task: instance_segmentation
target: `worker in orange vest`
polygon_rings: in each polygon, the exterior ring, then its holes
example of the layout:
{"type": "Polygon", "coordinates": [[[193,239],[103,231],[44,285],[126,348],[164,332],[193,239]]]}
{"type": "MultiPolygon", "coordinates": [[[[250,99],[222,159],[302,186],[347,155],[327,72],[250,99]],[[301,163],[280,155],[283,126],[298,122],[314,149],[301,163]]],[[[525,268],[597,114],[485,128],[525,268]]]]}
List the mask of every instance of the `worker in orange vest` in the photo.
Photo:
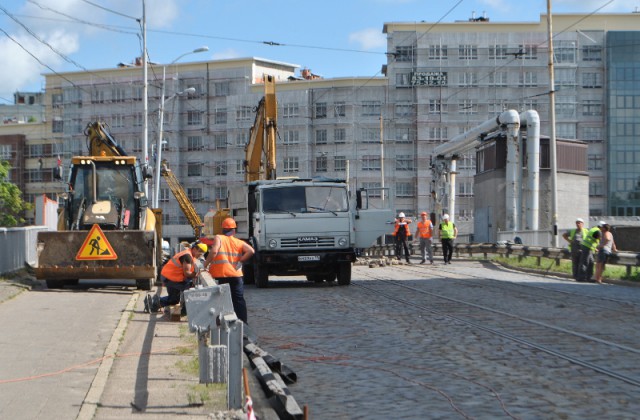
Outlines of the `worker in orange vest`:
{"type": "Polygon", "coordinates": [[[395,227],[393,235],[395,239],[395,254],[398,260],[401,260],[402,250],[404,249],[405,256],[406,262],[410,264],[409,256],[410,255],[407,243],[408,238],[410,235],[410,230],[408,224],[411,223],[411,220],[405,219],[405,214],[402,212],[400,212],[395,222],[395,227]]]}
{"type": "Polygon", "coordinates": [[[198,275],[198,270],[195,262],[207,252],[208,248],[206,244],[196,242],[193,246],[182,251],[173,256],[163,267],[160,274],[163,282],[167,290],[167,296],[160,298],[157,294],[153,295],[147,295],[144,302],[145,308],[145,312],[157,312],[164,307],[179,304],[181,297],[181,293],[185,290],[191,288],[193,285],[192,279],[198,275]]]}
{"type": "Polygon", "coordinates": [[[226,218],[222,223],[222,235],[216,235],[204,265],[219,284],[227,284],[230,286],[231,296],[234,310],[238,318],[247,324],[247,311],[246,302],[244,298],[244,286],[243,279],[242,264],[250,259],[253,255],[255,251],[249,244],[235,237],[237,225],[233,218],[226,218]]]}
{"type": "Polygon", "coordinates": [[[424,264],[426,262],[427,254],[431,265],[433,265],[432,237],[433,235],[433,225],[431,221],[427,216],[427,213],[423,211],[421,214],[421,220],[417,223],[417,227],[414,236],[419,238],[419,243],[422,259],[420,264],[424,264]]]}

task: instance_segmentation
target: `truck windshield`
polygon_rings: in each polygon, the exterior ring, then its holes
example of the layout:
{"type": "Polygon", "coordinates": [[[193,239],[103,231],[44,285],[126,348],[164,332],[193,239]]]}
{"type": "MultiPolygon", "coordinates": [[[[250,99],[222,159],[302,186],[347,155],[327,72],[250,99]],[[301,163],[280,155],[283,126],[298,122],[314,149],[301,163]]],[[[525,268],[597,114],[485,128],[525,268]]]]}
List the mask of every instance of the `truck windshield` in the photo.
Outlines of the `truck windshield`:
{"type": "Polygon", "coordinates": [[[328,212],[335,213],[348,211],[348,201],[346,188],[331,186],[289,186],[285,187],[264,189],[262,196],[263,210],[266,213],[278,213],[287,212],[294,213],[317,212],[328,212]]]}

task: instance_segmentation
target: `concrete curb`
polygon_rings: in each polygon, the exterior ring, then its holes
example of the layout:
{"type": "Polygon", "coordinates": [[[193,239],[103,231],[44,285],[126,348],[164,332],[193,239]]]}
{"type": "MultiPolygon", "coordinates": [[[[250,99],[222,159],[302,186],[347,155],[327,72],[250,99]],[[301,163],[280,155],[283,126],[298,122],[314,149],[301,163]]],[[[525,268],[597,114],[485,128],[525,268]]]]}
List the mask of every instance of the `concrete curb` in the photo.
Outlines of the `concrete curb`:
{"type": "Polygon", "coordinates": [[[140,294],[134,292],[125,309],[105,351],[104,355],[93,381],[85,397],[76,420],[90,420],[94,418],[99,403],[107,382],[109,375],[114,362],[114,358],[120,345],[120,337],[123,336],[130,319],[130,315],[134,310],[140,294]]]}

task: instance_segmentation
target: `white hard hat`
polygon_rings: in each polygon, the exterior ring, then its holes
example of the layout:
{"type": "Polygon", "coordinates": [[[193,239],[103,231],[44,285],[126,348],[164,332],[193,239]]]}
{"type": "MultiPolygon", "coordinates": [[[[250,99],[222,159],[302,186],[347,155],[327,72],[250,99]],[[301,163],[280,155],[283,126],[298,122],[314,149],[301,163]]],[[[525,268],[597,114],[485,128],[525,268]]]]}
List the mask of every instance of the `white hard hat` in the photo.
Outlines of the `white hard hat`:
{"type": "Polygon", "coordinates": [[[577,217],[576,222],[579,222],[584,223],[584,220],[582,218],[578,218],[577,217]]]}
{"type": "Polygon", "coordinates": [[[399,218],[404,218],[405,216],[406,215],[402,212],[401,211],[398,215],[399,218]]]}
{"type": "Polygon", "coordinates": [[[448,214],[444,214],[443,217],[443,219],[447,219],[448,220],[449,219],[449,215],[448,214]]]}

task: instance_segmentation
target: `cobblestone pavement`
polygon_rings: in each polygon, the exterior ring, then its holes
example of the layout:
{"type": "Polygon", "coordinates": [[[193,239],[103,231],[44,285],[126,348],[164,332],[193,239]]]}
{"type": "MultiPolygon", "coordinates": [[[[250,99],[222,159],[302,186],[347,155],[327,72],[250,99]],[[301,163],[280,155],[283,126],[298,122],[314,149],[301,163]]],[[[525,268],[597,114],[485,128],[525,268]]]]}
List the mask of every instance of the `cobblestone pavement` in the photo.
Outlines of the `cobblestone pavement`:
{"type": "MultiPolygon", "coordinates": [[[[392,266],[382,268],[354,267],[352,286],[347,287],[307,282],[301,278],[281,280],[275,277],[267,290],[247,286],[246,295],[249,307],[249,323],[258,336],[259,345],[298,373],[298,382],[289,387],[299,406],[307,405],[312,419],[383,419],[464,418],[487,419],[501,418],[544,419],[636,418],[640,408],[640,377],[636,372],[640,341],[637,322],[640,311],[640,288],[608,285],[580,284],[564,279],[507,271],[474,261],[455,260],[452,265],[433,265],[392,266]],[[460,303],[451,302],[449,314],[446,304],[423,295],[422,291],[492,309],[553,327],[555,335],[559,330],[595,338],[602,343],[576,350],[563,345],[557,352],[573,351],[571,360],[491,332],[491,328],[503,328],[504,319],[484,330],[469,323],[477,320],[477,310],[462,316],[460,303]],[[579,361],[590,357],[595,366],[610,358],[623,380],[579,361]],[[400,281],[414,289],[389,288],[382,279],[400,281]],[[401,301],[370,292],[366,287],[383,288],[401,301]],[[625,357],[617,351],[621,346],[627,352],[625,357]]],[[[518,330],[519,338],[539,342],[538,329],[518,330]]]]}

